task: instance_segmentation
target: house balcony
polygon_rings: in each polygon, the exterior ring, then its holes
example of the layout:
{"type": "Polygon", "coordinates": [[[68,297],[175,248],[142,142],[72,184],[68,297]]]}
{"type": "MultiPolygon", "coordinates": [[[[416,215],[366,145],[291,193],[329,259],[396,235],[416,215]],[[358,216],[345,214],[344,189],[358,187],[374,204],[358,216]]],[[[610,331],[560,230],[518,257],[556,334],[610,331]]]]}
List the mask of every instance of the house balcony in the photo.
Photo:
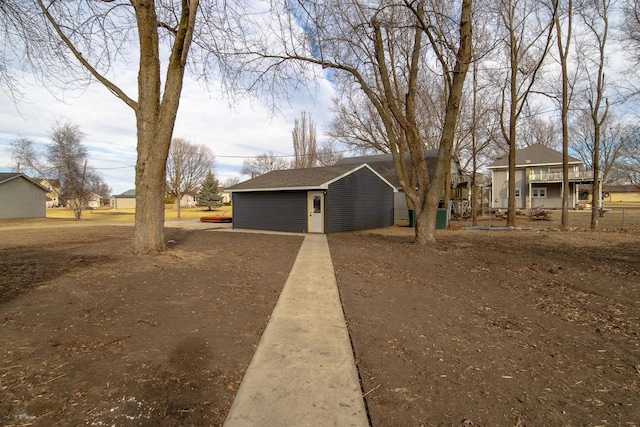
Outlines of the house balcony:
{"type": "MultiPolygon", "coordinates": [[[[558,182],[558,183],[563,181],[563,172],[548,172],[546,173],[532,173],[528,174],[527,181],[529,183],[551,183],[558,182]]],[[[593,170],[588,170],[586,171],[569,171],[568,178],[569,182],[585,183],[589,183],[593,182],[593,170]]]]}

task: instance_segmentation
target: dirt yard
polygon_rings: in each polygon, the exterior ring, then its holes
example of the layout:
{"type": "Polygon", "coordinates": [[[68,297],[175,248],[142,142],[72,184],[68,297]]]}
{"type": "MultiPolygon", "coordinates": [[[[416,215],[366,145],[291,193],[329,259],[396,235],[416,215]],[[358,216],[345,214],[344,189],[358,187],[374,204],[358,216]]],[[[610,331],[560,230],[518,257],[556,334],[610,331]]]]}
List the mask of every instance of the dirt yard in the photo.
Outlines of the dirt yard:
{"type": "MultiPolygon", "coordinates": [[[[640,426],[640,233],[497,231],[441,231],[436,247],[417,247],[410,243],[411,229],[392,228],[382,231],[329,235],[331,252],[373,426],[612,426],[640,426]]],[[[135,257],[129,254],[130,226],[93,226],[0,231],[0,425],[17,426],[140,426],[221,426],[294,260],[302,237],[169,229],[170,251],[158,257],[135,257]]]]}
{"type": "Polygon", "coordinates": [[[221,425],[287,277],[301,243],[301,237],[196,231],[168,230],[171,249],[164,255],[156,257],[135,257],[129,254],[132,226],[34,229],[30,231],[0,231],[0,426],[134,426],[221,425]]]}
{"type": "Polygon", "coordinates": [[[339,286],[373,426],[640,426],[640,234],[588,232],[441,232],[437,246],[419,248],[412,244],[408,230],[394,233],[379,234],[365,233],[330,235],[329,240],[339,286]]]}

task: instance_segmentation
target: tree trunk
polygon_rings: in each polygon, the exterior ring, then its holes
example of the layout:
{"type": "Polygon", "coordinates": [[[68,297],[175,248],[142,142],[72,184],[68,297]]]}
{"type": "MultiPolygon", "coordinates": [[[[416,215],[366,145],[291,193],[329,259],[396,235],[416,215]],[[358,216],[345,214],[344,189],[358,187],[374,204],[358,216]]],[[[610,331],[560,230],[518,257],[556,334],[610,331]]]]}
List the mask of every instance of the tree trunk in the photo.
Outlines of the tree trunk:
{"type": "MultiPolygon", "coordinates": [[[[138,159],[136,167],[136,203],[133,250],[137,254],[151,254],[161,252],[166,248],[164,233],[164,214],[165,174],[166,156],[160,148],[163,144],[159,135],[155,137],[151,132],[139,132],[138,143],[138,159]],[[158,146],[158,150],[153,149],[158,146]]],[[[170,142],[171,134],[163,139],[170,142]]],[[[164,153],[168,152],[168,142],[164,142],[167,147],[164,153]]]]}
{"type": "Polygon", "coordinates": [[[600,177],[599,179],[600,172],[599,161],[600,127],[596,120],[594,132],[595,139],[594,137],[593,164],[593,173],[592,196],[592,206],[590,226],[590,230],[595,230],[598,225],[600,210],[599,202],[600,186],[600,177]]]}
{"type": "Polygon", "coordinates": [[[166,248],[164,233],[164,199],[166,187],[166,164],[182,88],[187,55],[191,43],[196,12],[198,7],[198,0],[186,0],[182,2],[182,12],[167,67],[164,90],[161,94],[160,64],[158,34],[158,24],[154,0],[140,0],[134,3],[139,33],[140,53],[140,63],[138,77],[138,101],[136,111],[137,133],[136,200],[133,252],[137,254],[149,254],[161,252],[166,248]]]}
{"type": "Polygon", "coordinates": [[[553,5],[556,11],[555,17],[556,39],[560,59],[562,86],[561,112],[563,167],[563,186],[561,224],[561,229],[565,231],[568,227],[568,205],[570,184],[569,183],[569,168],[568,164],[569,136],[568,129],[569,93],[568,58],[572,33],[573,5],[572,0],[569,0],[567,4],[566,45],[564,43],[562,32],[563,28],[560,15],[558,0],[554,0],[553,5]]]}
{"type": "MultiPolygon", "coordinates": [[[[438,205],[442,196],[447,174],[450,174],[453,145],[463,88],[471,57],[472,30],[471,21],[472,0],[463,0],[462,4],[459,30],[460,40],[456,56],[456,62],[452,71],[446,74],[449,95],[447,99],[443,129],[439,145],[437,165],[435,173],[429,185],[424,204],[424,213],[418,216],[416,212],[416,243],[424,244],[435,241],[436,217],[438,205]]],[[[445,58],[439,58],[443,68],[447,69],[445,58]]]]}
{"type": "Polygon", "coordinates": [[[508,134],[509,142],[509,147],[508,184],[508,203],[507,226],[512,227],[516,226],[515,197],[516,169],[517,132],[516,131],[518,116],[518,86],[517,82],[518,76],[518,59],[517,42],[512,30],[510,33],[510,43],[511,57],[510,68],[510,91],[509,124],[508,134]]]}
{"type": "Polygon", "coordinates": [[[473,62],[473,70],[472,75],[473,79],[472,104],[471,139],[472,139],[472,170],[470,194],[470,202],[472,213],[472,225],[476,227],[478,223],[477,212],[477,200],[478,200],[476,180],[477,176],[477,98],[478,93],[477,74],[477,60],[473,62]]]}
{"type": "Polygon", "coordinates": [[[416,209],[415,213],[416,217],[415,232],[415,243],[423,245],[436,242],[435,233],[436,209],[427,209],[423,207],[419,209],[416,209]]]}

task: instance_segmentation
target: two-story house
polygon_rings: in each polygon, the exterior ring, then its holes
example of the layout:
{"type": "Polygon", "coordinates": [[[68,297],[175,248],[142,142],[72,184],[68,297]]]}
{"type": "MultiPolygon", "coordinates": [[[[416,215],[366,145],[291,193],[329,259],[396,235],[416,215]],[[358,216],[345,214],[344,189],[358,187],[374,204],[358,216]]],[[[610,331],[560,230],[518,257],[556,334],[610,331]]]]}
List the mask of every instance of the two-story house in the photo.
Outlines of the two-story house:
{"type": "MultiPolygon", "coordinates": [[[[516,150],[515,197],[516,202],[515,209],[528,209],[543,206],[547,208],[562,209],[563,187],[563,168],[562,153],[539,144],[535,144],[523,149],[516,150]]],[[[505,155],[486,167],[491,171],[492,192],[491,203],[492,208],[507,208],[509,179],[508,170],[508,155],[505,155]]],[[[570,156],[568,160],[569,169],[568,174],[569,181],[568,196],[568,205],[571,209],[579,203],[579,186],[593,183],[593,170],[584,170],[584,166],[580,160],[570,156]]]]}
{"type": "Polygon", "coordinates": [[[48,189],[46,205],[47,208],[58,207],[62,204],[62,200],[60,200],[60,193],[61,185],[59,179],[40,179],[40,184],[48,189]]]}

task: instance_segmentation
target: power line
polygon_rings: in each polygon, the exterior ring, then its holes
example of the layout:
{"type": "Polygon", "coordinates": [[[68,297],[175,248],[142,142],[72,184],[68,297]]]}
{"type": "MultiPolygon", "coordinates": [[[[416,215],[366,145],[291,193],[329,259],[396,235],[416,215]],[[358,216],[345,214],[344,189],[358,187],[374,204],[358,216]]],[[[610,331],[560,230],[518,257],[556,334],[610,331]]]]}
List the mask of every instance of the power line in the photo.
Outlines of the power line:
{"type": "Polygon", "coordinates": [[[98,170],[111,170],[122,169],[135,168],[135,165],[130,165],[128,166],[109,167],[102,167],[100,168],[94,167],[91,169],[98,170]]]}

